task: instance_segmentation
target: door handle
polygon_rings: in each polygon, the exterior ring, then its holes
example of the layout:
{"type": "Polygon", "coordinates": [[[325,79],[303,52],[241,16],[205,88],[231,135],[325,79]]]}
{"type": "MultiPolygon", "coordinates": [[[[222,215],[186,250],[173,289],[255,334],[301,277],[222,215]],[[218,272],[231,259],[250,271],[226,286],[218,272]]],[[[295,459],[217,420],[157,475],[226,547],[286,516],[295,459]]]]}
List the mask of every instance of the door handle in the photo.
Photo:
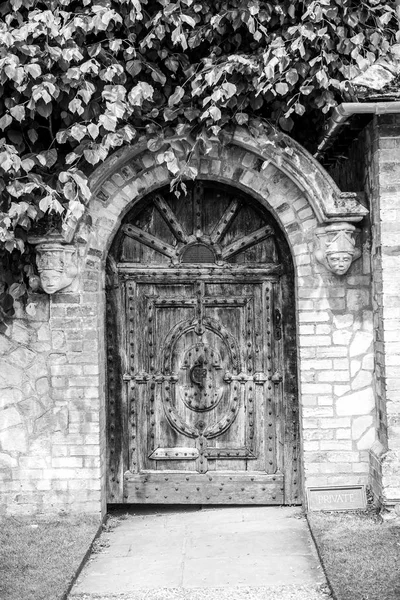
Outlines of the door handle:
{"type": "Polygon", "coordinates": [[[282,337],[282,315],[279,309],[275,309],[274,312],[274,334],[275,340],[280,340],[282,337]]]}

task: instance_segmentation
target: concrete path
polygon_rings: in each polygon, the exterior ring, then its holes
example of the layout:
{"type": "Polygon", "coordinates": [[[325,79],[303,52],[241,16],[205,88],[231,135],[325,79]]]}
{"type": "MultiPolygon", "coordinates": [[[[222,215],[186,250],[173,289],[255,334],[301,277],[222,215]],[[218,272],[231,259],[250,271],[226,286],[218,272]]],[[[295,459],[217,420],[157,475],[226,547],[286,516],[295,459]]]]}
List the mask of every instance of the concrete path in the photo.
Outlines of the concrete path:
{"type": "Polygon", "coordinates": [[[298,507],[256,507],[178,508],[141,509],[122,516],[114,528],[102,535],[98,545],[104,549],[93,555],[81,574],[70,595],[69,600],[86,600],[120,598],[131,600],[327,600],[325,580],[304,516],[298,507]]]}

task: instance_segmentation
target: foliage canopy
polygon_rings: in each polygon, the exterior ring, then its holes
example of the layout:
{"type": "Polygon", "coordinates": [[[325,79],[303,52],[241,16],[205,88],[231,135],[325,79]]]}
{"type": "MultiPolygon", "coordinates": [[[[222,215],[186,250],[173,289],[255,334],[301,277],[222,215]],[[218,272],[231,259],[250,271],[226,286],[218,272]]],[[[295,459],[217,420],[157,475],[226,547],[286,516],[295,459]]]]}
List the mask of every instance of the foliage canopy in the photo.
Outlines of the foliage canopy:
{"type": "Polygon", "coordinates": [[[117,147],[146,139],[149,148],[174,176],[196,177],[195,171],[185,163],[192,152],[207,151],[210,135],[221,135],[233,124],[247,126],[256,134],[266,119],[294,135],[307,123],[324,115],[343,98],[352,96],[351,80],[382,56],[399,57],[398,3],[375,0],[152,0],[8,0],[0,4],[0,251],[5,269],[0,298],[5,311],[11,310],[12,298],[25,294],[24,278],[34,273],[25,255],[27,234],[36,222],[59,223],[68,216],[79,220],[90,195],[86,175],[117,147]],[[171,146],[164,143],[164,136],[179,135],[182,140],[171,146]]]}

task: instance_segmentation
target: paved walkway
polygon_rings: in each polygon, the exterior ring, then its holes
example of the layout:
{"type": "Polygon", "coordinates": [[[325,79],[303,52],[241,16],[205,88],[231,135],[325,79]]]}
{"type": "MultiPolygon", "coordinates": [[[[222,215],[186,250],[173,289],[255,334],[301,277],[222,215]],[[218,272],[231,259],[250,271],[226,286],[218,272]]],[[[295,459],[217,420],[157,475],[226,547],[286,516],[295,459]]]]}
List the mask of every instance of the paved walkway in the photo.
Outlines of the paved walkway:
{"type": "Polygon", "coordinates": [[[100,540],[101,551],[93,555],[81,574],[70,595],[69,600],[122,598],[132,600],[327,600],[327,595],[323,591],[325,580],[304,516],[299,508],[263,507],[250,507],[142,509],[124,516],[111,531],[104,533],[100,540]]]}

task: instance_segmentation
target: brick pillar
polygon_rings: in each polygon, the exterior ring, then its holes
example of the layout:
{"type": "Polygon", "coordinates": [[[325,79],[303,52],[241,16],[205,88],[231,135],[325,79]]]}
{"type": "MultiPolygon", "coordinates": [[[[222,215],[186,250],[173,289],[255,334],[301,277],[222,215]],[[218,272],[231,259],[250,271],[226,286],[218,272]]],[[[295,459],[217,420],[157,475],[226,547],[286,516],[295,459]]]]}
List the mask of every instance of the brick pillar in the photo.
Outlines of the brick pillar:
{"type": "Polygon", "coordinates": [[[376,499],[388,506],[400,502],[400,115],[383,115],[375,118],[372,146],[372,164],[371,214],[373,235],[372,256],[375,344],[375,383],[377,406],[378,441],[374,445],[370,454],[370,472],[371,486],[376,499]]]}

